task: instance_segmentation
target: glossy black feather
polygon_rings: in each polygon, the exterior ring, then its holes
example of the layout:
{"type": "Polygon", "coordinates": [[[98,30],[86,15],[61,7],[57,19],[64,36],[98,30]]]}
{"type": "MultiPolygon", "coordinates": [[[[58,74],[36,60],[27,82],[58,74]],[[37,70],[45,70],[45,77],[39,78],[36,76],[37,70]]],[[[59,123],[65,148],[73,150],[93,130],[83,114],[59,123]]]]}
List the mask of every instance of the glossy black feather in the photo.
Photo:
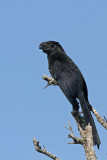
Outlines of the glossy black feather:
{"type": "Polygon", "coordinates": [[[86,83],[79,69],[76,65],[66,54],[64,50],[61,45],[57,42],[52,41],[48,41],[46,42],[41,43],[39,47],[47,54],[48,62],[49,66],[49,70],[52,76],[58,83],[58,85],[69,101],[72,105],[73,106],[73,110],[79,110],[79,106],[77,100],[78,99],[82,108],[86,124],[86,126],[89,122],[92,127],[93,139],[95,145],[96,143],[99,148],[100,142],[101,144],[100,140],[95,124],[93,119],[89,108],[91,107],[91,106],[88,100],[88,93],[86,83]]]}

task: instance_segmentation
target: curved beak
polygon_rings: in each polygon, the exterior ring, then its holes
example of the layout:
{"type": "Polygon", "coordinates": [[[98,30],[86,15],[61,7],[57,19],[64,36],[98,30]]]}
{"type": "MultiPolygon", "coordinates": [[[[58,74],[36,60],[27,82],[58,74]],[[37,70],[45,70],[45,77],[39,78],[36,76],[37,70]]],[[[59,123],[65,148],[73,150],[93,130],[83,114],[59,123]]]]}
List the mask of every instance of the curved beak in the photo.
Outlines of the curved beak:
{"type": "Polygon", "coordinates": [[[43,49],[43,47],[40,43],[39,48],[39,49],[43,49]]]}

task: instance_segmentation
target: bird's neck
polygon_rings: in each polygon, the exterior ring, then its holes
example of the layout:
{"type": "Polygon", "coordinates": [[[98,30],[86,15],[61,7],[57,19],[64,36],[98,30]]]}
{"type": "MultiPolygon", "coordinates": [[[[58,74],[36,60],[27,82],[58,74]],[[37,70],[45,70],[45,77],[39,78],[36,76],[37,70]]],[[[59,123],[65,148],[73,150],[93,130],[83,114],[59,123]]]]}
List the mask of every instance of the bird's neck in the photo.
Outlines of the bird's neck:
{"type": "Polygon", "coordinates": [[[47,54],[48,62],[52,61],[51,62],[51,63],[55,62],[57,60],[58,61],[59,59],[59,61],[64,59],[65,57],[66,56],[67,56],[65,52],[62,52],[58,51],[56,52],[51,53],[53,52],[50,53],[52,54],[47,54]]]}

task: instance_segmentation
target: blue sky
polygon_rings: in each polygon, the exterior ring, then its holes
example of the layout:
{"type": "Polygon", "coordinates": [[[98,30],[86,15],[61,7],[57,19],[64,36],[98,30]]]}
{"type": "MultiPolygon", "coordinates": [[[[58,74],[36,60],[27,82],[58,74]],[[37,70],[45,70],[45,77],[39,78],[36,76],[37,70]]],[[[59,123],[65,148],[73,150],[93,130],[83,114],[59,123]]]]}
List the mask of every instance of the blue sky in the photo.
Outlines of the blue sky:
{"type": "MultiPolygon", "coordinates": [[[[107,0],[98,0],[69,0],[65,1],[57,0],[52,1],[48,0],[25,0],[1,0],[0,3],[0,159],[5,160],[19,160],[28,159],[37,160],[48,160],[49,158],[36,152],[33,145],[32,140],[34,136],[39,140],[41,145],[45,145],[46,149],[59,157],[59,158],[68,160],[72,158],[76,160],[81,159],[85,159],[84,151],[81,145],[66,145],[70,141],[67,137],[68,132],[64,127],[68,125],[68,121],[70,121],[76,136],[79,136],[75,122],[70,114],[72,107],[58,87],[51,86],[44,90],[43,88],[46,84],[46,82],[42,80],[42,75],[45,74],[49,75],[48,66],[46,55],[42,53],[42,51],[38,49],[38,45],[43,41],[52,40],[59,41],[67,53],[75,62],[83,73],[87,83],[90,103],[95,107],[102,116],[107,116],[107,105],[106,101],[107,97],[107,0]]],[[[102,143],[99,151],[95,148],[98,159],[103,160],[107,159],[107,134],[105,129],[95,120],[102,143]]]]}

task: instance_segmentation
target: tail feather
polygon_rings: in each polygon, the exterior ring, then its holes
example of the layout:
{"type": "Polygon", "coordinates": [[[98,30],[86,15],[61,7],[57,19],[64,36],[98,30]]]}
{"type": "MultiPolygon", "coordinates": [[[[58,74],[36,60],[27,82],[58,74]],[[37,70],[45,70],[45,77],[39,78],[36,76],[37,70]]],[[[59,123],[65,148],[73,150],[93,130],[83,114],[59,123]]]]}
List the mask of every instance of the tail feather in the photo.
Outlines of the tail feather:
{"type": "Polygon", "coordinates": [[[90,111],[86,102],[83,94],[82,93],[79,97],[80,102],[82,109],[86,124],[87,126],[89,122],[92,127],[93,141],[96,146],[97,144],[98,149],[99,147],[99,146],[101,143],[98,133],[96,128],[95,123],[90,111]]]}

